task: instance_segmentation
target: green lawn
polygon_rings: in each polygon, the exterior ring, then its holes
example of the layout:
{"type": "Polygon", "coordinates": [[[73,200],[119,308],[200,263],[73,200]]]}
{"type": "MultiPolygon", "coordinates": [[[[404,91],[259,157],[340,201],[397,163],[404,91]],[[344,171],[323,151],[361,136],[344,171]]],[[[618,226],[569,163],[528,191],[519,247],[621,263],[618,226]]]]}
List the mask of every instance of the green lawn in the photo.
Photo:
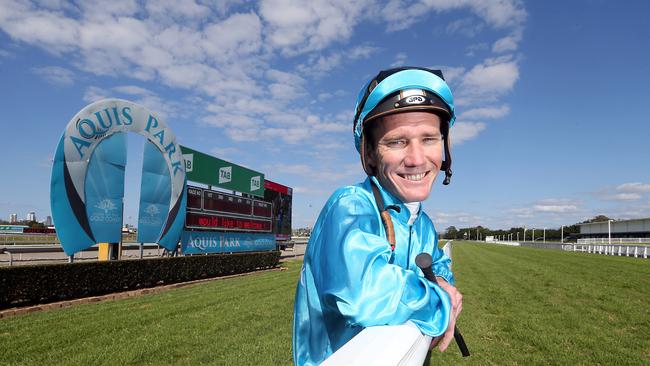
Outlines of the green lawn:
{"type": "MultiPolygon", "coordinates": [[[[513,365],[549,364],[576,365],[647,364],[650,357],[650,260],[481,244],[455,243],[453,251],[457,284],[464,295],[464,309],[459,325],[473,356],[462,360],[455,344],[444,354],[433,353],[430,364],[513,365]]],[[[254,274],[249,276],[217,281],[126,300],[91,304],[0,320],[0,364],[17,365],[159,364],[270,365],[291,365],[291,328],[293,296],[301,262],[288,262],[288,270],[254,274]]]]}
{"type": "Polygon", "coordinates": [[[291,365],[291,328],[294,291],[300,268],[300,262],[288,263],[289,270],[260,273],[248,276],[216,281],[185,288],[123,300],[82,305],[72,308],[51,311],[0,320],[0,365],[194,365],[201,364],[224,365],[291,365]]]}
{"type": "MultiPolygon", "coordinates": [[[[463,362],[468,364],[523,365],[537,364],[566,365],[636,365],[647,364],[650,359],[650,260],[528,248],[466,243],[454,244],[453,251],[457,284],[464,296],[463,313],[458,324],[473,355],[463,362]]],[[[435,355],[431,364],[459,364],[460,353],[454,345],[449,354],[435,355]]]]}

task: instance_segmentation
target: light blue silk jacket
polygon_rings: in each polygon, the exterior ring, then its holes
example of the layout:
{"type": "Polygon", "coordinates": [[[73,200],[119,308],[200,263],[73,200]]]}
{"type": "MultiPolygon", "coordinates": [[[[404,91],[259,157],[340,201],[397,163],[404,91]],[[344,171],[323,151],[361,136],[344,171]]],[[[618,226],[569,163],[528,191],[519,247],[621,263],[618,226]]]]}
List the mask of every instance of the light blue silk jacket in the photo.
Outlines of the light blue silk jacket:
{"type": "Polygon", "coordinates": [[[375,178],[371,177],[362,183],[338,189],[325,204],[313,229],[305,255],[295,300],[293,332],[293,356],[295,365],[318,365],[361,331],[364,327],[382,325],[398,325],[410,320],[417,325],[424,334],[434,337],[444,333],[448,325],[451,304],[448,294],[435,284],[425,279],[421,271],[415,264],[415,256],[423,251],[433,255],[433,272],[454,285],[453,275],[450,269],[450,260],[437,246],[437,234],[430,219],[421,209],[412,225],[408,225],[410,212],[403,203],[381,187],[375,178]],[[387,241],[386,235],[372,191],[370,179],[374,180],[380,189],[385,206],[395,205],[400,207],[400,212],[390,209],[396,237],[396,246],[393,253],[387,241]]]}

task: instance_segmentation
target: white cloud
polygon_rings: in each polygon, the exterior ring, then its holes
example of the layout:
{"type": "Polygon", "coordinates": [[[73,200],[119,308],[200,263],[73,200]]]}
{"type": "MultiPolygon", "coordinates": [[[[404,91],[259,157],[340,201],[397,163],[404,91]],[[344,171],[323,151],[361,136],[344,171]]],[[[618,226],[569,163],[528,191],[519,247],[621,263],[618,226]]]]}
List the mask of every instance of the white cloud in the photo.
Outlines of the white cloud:
{"type": "Polygon", "coordinates": [[[208,25],[204,30],[203,35],[204,39],[203,46],[208,57],[212,57],[216,60],[222,60],[227,61],[255,53],[260,50],[263,44],[262,37],[262,22],[255,12],[245,14],[234,14],[221,22],[208,25]]]}
{"type": "Polygon", "coordinates": [[[380,12],[384,20],[388,22],[388,31],[404,30],[413,24],[425,19],[429,12],[433,11],[438,13],[467,7],[488,24],[496,28],[516,28],[521,27],[525,20],[527,15],[520,0],[502,0],[496,1],[474,0],[445,0],[423,1],[390,0],[380,12]]]}
{"type": "Polygon", "coordinates": [[[33,70],[34,73],[42,77],[49,82],[56,85],[68,86],[73,84],[75,79],[74,73],[67,69],[61,67],[53,66],[47,66],[49,67],[35,68],[33,70]]]}
{"type": "Polygon", "coordinates": [[[486,124],[479,122],[456,122],[451,130],[451,140],[453,144],[459,144],[465,141],[470,140],[476,137],[480,132],[486,128],[486,124]]]}
{"type": "Polygon", "coordinates": [[[577,206],[570,204],[538,204],[533,206],[533,209],[540,212],[559,213],[573,212],[577,211],[577,206]]]}
{"type": "Polygon", "coordinates": [[[351,59],[364,59],[368,58],[379,51],[380,48],[367,45],[360,46],[354,47],[347,52],[346,51],[347,56],[351,59]]]}
{"type": "Polygon", "coordinates": [[[430,69],[440,69],[443,73],[444,78],[447,83],[451,85],[457,82],[462,76],[465,72],[465,67],[447,66],[442,66],[438,65],[436,66],[431,66],[430,69]]]}
{"type": "Polygon", "coordinates": [[[445,28],[448,33],[455,34],[460,34],[470,38],[472,38],[479,34],[484,28],[484,23],[478,22],[471,18],[463,18],[451,22],[445,28]]]}
{"type": "Polygon", "coordinates": [[[293,0],[261,0],[259,10],[260,15],[268,26],[267,39],[271,46],[281,48],[285,54],[299,54],[311,51],[320,50],[335,42],[342,42],[348,40],[353,33],[353,29],[363,15],[363,11],[366,6],[366,1],[342,1],[338,2],[322,0],[307,1],[293,0]]]}
{"type": "Polygon", "coordinates": [[[484,222],[484,219],[477,215],[471,213],[465,212],[442,212],[437,210],[434,212],[428,212],[427,207],[429,206],[436,207],[434,206],[425,204],[424,208],[428,215],[432,217],[437,226],[439,231],[445,229],[449,226],[456,226],[457,228],[465,226],[473,226],[479,223],[484,222]]]}
{"type": "Polygon", "coordinates": [[[153,93],[152,92],[144,88],[138,86],[132,85],[127,85],[123,86],[118,86],[111,89],[119,93],[134,95],[150,95],[153,93]]]}
{"type": "Polygon", "coordinates": [[[641,199],[641,194],[637,193],[618,193],[616,194],[610,195],[604,197],[609,200],[622,201],[632,201],[641,199]]]}
{"type": "Polygon", "coordinates": [[[83,100],[87,103],[91,103],[99,100],[104,99],[109,97],[111,93],[101,88],[93,86],[91,86],[86,89],[83,96],[83,100]]]}
{"type": "Polygon", "coordinates": [[[157,18],[165,18],[169,17],[178,18],[190,18],[192,19],[205,17],[210,13],[210,9],[206,6],[198,4],[193,0],[154,0],[146,2],[145,8],[149,14],[157,18]]]}
{"type": "Polygon", "coordinates": [[[316,57],[311,57],[309,61],[305,64],[298,66],[298,70],[300,70],[303,74],[312,76],[313,77],[321,77],[332,70],[336,68],[341,64],[344,59],[342,52],[336,52],[325,56],[323,55],[316,57]]]}
{"type": "MultiPolygon", "coordinates": [[[[144,81],[184,90],[207,99],[194,107],[204,114],[198,118],[202,123],[224,129],[227,136],[236,141],[258,141],[267,137],[290,143],[299,143],[324,133],[339,134],[350,130],[349,116],[319,114],[308,108],[321,108],[322,102],[343,94],[311,87],[312,79],[323,77],[346,64],[373,56],[384,50],[369,43],[346,45],[361,21],[385,21],[388,29],[397,30],[424,19],[431,13],[463,8],[473,11],[481,19],[465,18],[449,27],[452,32],[476,31],[485,25],[508,31],[510,36],[516,35],[525,20],[525,12],[517,1],[501,1],[489,3],[479,0],[415,2],[391,1],[383,7],[366,0],[353,2],[321,0],[306,2],[295,0],[262,0],[258,7],[244,5],[234,12],[228,13],[239,0],[214,3],[194,0],[145,2],[132,0],[106,2],[91,0],[75,4],[53,0],[46,0],[47,6],[38,8],[27,3],[6,1],[0,14],[0,28],[14,40],[38,46],[52,53],[67,57],[79,69],[93,74],[144,81]],[[276,67],[287,55],[296,67],[287,72],[276,67]]],[[[517,63],[510,56],[487,60],[473,67],[449,66],[443,68],[448,82],[459,85],[457,105],[462,105],[464,100],[473,108],[465,112],[452,133],[456,144],[476,137],[487,125],[471,119],[499,118],[507,113],[507,107],[486,107],[479,104],[490,98],[496,98],[511,90],[518,77],[517,63]]],[[[92,101],[118,93],[136,97],[137,101],[169,117],[181,112],[183,103],[166,101],[136,84],[102,88],[94,86],[85,89],[84,100],[92,101]]],[[[395,65],[403,65],[407,58],[406,53],[397,53],[395,65]]],[[[510,48],[496,47],[502,51],[510,48]]]]}
{"type": "Polygon", "coordinates": [[[518,0],[499,0],[495,1],[473,0],[467,1],[472,9],[487,22],[497,28],[505,28],[509,27],[514,28],[520,27],[525,20],[527,15],[522,2],[518,0]]]}
{"type": "Polygon", "coordinates": [[[499,96],[511,90],[519,77],[519,71],[516,61],[505,58],[499,58],[497,59],[487,59],[484,63],[476,65],[464,75],[462,83],[463,92],[470,95],[492,98],[499,96]]]}
{"type": "Polygon", "coordinates": [[[501,53],[505,52],[516,51],[518,46],[519,41],[522,40],[520,36],[518,37],[514,35],[509,35],[498,40],[494,42],[492,48],[492,52],[497,53],[501,53]]]}
{"type": "Polygon", "coordinates": [[[646,183],[636,182],[632,182],[634,183],[625,183],[620,185],[616,187],[617,190],[625,192],[632,192],[641,193],[650,192],[650,184],[646,183]]]}
{"type": "Polygon", "coordinates": [[[404,66],[407,59],[407,54],[402,52],[395,54],[395,59],[393,63],[389,66],[393,67],[397,67],[404,66]]]}
{"type": "Polygon", "coordinates": [[[510,109],[508,105],[503,105],[498,107],[483,107],[470,109],[463,112],[459,115],[459,119],[463,120],[476,118],[481,119],[494,119],[501,118],[505,116],[509,113],[510,109]]]}
{"type": "Polygon", "coordinates": [[[0,14],[0,27],[14,39],[38,45],[51,52],[56,53],[67,51],[74,49],[79,37],[79,32],[76,20],[66,18],[49,11],[36,10],[32,6],[22,3],[11,1],[3,3],[2,7],[3,11],[0,14]]]}

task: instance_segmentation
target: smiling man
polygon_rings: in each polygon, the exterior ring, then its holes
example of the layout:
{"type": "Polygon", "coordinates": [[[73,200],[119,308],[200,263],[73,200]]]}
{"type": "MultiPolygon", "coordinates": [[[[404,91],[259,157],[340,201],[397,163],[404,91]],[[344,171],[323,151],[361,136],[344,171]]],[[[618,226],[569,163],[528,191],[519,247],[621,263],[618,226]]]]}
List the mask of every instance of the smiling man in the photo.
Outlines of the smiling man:
{"type": "Polygon", "coordinates": [[[420,68],[400,68],[382,71],[363,87],[359,95],[354,122],[355,143],[368,178],[362,183],[338,189],[325,204],[312,231],[297,289],[294,313],[293,348],[294,362],[298,365],[318,365],[367,326],[402,324],[411,320],[424,334],[434,337],[432,346],[439,345],[441,351],[445,350],[453,337],[454,324],[462,308],[462,295],[453,287],[454,279],[449,267],[450,261],[437,246],[438,238],[432,222],[422,209],[421,204],[428,196],[440,170],[445,172],[444,184],[449,184],[451,173],[451,160],[448,132],[455,119],[453,97],[440,71],[420,68]],[[423,252],[431,254],[434,260],[433,270],[438,278],[437,284],[427,280],[415,263],[416,255],[423,252]]]}

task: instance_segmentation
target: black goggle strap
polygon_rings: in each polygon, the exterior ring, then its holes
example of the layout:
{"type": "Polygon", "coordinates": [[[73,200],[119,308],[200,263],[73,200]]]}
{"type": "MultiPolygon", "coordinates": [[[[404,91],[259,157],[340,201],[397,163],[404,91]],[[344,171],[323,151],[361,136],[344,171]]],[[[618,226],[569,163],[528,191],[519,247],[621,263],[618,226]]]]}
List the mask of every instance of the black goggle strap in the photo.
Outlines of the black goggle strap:
{"type": "Polygon", "coordinates": [[[450,150],[450,145],[448,135],[449,137],[449,123],[447,122],[445,127],[447,131],[443,131],[443,135],[444,149],[445,159],[442,163],[441,168],[445,173],[445,177],[443,181],[443,185],[449,185],[451,177],[453,173],[451,168],[452,164],[452,158],[450,150]]]}
{"type": "MultiPolygon", "coordinates": [[[[374,197],[378,207],[383,225],[385,229],[387,235],[387,239],[390,245],[392,251],[394,251],[396,243],[395,236],[394,225],[393,227],[392,219],[389,213],[384,206],[384,201],[375,182],[371,178],[371,185],[374,197]]],[[[400,212],[400,208],[397,206],[389,206],[388,208],[394,209],[398,212],[400,212]]]]}

